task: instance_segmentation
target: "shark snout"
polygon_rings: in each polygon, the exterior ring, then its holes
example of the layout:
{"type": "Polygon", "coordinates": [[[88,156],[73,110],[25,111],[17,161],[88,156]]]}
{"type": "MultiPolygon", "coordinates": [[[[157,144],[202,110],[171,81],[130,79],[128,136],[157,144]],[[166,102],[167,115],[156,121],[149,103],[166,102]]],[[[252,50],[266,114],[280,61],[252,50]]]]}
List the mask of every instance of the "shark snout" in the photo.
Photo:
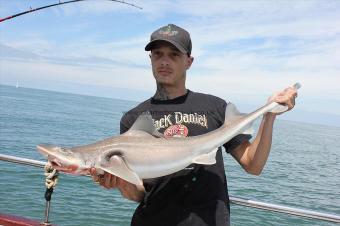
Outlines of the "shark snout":
{"type": "Polygon", "coordinates": [[[37,145],[37,150],[44,155],[46,155],[48,160],[52,165],[52,167],[58,170],[65,172],[71,173],[75,171],[79,168],[79,161],[74,157],[74,153],[69,149],[51,145],[45,145],[39,144],[41,145],[37,145]]]}
{"type": "MultiPolygon", "coordinates": [[[[47,156],[49,162],[51,162],[53,166],[62,166],[62,164],[60,160],[58,158],[58,150],[60,150],[60,147],[56,146],[48,145],[39,144],[41,145],[37,145],[37,150],[42,154],[46,156],[47,156]]],[[[61,157],[60,155],[59,158],[61,157]]]]}
{"type": "Polygon", "coordinates": [[[38,146],[37,144],[37,149],[41,154],[46,155],[50,155],[58,149],[60,148],[60,147],[49,145],[39,144],[38,146]]]}

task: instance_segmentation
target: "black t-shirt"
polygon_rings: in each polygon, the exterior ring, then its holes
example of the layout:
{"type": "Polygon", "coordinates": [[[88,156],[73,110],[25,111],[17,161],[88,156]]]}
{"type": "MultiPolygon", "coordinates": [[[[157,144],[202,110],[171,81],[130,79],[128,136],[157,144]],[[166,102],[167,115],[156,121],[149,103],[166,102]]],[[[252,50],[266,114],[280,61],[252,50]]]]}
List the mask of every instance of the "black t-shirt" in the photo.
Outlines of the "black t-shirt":
{"type": "MultiPolygon", "coordinates": [[[[146,194],[144,199],[137,208],[132,219],[131,225],[136,226],[192,226],[224,226],[229,225],[229,202],[226,177],[225,174],[221,148],[216,153],[216,164],[210,165],[193,164],[180,171],[170,175],[157,178],[143,180],[144,185],[146,190],[146,194]]],[[[177,136],[182,137],[200,135],[214,130],[220,127],[224,122],[225,116],[226,102],[220,98],[210,95],[193,92],[188,90],[186,94],[175,99],[159,101],[152,98],[147,100],[128,112],[122,117],[120,127],[122,133],[126,132],[133,124],[137,117],[144,112],[149,112],[154,120],[154,124],[160,133],[167,137],[177,136]]],[[[250,139],[250,135],[239,135],[224,145],[228,153],[241,143],[250,139]]]]}

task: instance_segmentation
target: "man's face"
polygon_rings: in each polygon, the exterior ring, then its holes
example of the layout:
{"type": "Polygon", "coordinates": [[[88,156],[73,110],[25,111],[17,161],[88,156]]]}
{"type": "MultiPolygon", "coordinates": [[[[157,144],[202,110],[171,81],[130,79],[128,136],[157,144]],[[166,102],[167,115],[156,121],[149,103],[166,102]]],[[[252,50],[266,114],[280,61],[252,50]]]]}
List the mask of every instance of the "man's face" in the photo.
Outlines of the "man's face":
{"type": "Polygon", "coordinates": [[[166,86],[177,86],[184,85],[185,83],[186,70],[189,69],[193,61],[193,58],[188,56],[188,55],[181,52],[176,48],[172,45],[165,42],[161,42],[155,46],[152,50],[150,55],[153,73],[157,83],[166,86]]]}

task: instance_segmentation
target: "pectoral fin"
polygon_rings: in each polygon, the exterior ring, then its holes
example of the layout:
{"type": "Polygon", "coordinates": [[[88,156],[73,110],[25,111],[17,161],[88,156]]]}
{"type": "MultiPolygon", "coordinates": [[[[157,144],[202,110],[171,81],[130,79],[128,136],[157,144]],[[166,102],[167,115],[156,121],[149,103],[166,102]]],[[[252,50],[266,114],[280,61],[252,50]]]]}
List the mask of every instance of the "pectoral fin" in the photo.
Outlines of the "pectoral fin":
{"type": "Polygon", "coordinates": [[[217,147],[216,149],[215,149],[209,153],[200,155],[201,156],[196,157],[193,161],[193,163],[208,165],[211,165],[216,163],[216,153],[218,149],[217,147]]]}
{"type": "Polygon", "coordinates": [[[108,162],[105,163],[100,166],[100,169],[104,170],[104,171],[112,174],[125,180],[138,186],[143,186],[143,182],[142,181],[136,173],[129,168],[124,160],[121,156],[117,155],[113,155],[108,162]]]}

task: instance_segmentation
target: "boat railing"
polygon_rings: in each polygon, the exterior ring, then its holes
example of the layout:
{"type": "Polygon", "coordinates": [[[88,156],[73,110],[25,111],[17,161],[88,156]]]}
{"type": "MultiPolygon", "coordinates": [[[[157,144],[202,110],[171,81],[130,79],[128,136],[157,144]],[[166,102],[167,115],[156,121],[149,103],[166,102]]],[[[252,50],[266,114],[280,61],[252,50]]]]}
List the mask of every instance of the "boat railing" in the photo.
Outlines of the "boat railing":
{"type": "MultiPolygon", "coordinates": [[[[265,210],[282,213],[292,215],[309,218],[338,223],[340,223],[340,216],[335,214],[325,213],[309,210],[280,205],[269,203],[251,200],[237,197],[230,196],[229,199],[232,204],[244,206],[259,209],[265,210]]],[[[45,168],[46,162],[30,159],[2,154],[0,154],[0,160],[14,163],[27,165],[31,166],[45,168]]]]}

